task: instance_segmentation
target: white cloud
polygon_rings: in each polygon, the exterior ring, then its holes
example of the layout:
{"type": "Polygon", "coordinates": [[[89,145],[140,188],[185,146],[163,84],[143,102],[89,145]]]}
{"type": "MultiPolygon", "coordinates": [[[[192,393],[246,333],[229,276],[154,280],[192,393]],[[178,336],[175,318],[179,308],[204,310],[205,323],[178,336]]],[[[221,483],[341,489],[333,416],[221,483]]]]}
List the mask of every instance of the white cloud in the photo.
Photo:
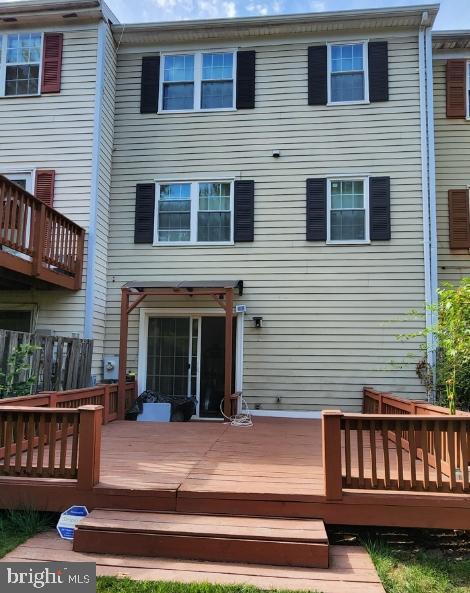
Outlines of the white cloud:
{"type": "Polygon", "coordinates": [[[224,2],[222,3],[226,13],[225,17],[226,16],[230,18],[234,18],[237,14],[236,5],[234,1],[230,1],[228,2],[224,2]]]}
{"type": "Polygon", "coordinates": [[[253,13],[257,15],[265,16],[269,13],[269,8],[268,4],[264,3],[261,3],[251,2],[246,6],[246,10],[251,13],[253,13]]]}
{"type": "Polygon", "coordinates": [[[318,0],[314,0],[310,2],[310,9],[311,11],[320,12],[326,11],[326,2],[324,1],[318,0]]]}

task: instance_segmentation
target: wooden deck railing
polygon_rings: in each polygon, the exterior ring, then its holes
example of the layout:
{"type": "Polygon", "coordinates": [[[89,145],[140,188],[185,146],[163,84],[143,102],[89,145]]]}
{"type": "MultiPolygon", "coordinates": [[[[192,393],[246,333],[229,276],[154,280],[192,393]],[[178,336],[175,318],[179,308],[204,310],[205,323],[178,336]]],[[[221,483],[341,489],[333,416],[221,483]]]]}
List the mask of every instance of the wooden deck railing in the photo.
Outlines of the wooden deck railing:
{"type": "MultiPolygon", "coordinates": [[[[363,392],[363,407],[362,412],[365,414],[409,414],[450,416],[449,410],[441,406],[433,405],[421,400],[413,400],[402,398],[387,392],[381,392],[371,387],[364,387],[363,392]]],[[[457,411],[456,416],[470,416],[468,412],[457,411]]]]}
{"type": "Polygon", "coordinates": [[[87,405],[76,409],[4,406],[0,407],[0,476],[73,479],[77,480],[77,488],[83,490],[91,489],[99,480],[102,413],[102,406],[87,405]]]}
{"type": "Polygon", "coordinates": [[[0,253],[0,266],[66,288],[77,290],[81,287],[83,263],[85,231],[78,225],[63,215],[6,178],[0,175],[0,245],[5,247],[0,253]]]}
{"type": "Polygon", "coordinates": [[[456,493],[470,493],[470,414],[462,412],[451,416],[446,409],[423,402],[405,400],[367,387],[364,391],[364,414],[344,414],[340,411],[324,411],[323,416],[323,450],[326,497],[331,500],[342,499],[344,489],[360,489],[382,491],[456,493]]]}
{"type": "MultiPolygon", "coordinates": [[[[71,409],[89,405],[99,405],[103,407],[102,422],[106,424],[117,419],[118,395],[118,384],[101,384],[94,387],[56,392],[51,391],[47,392],[43,392],[36,395],[0,399],[0,410],[5,406],[23,407],[21,406],[48,407],[67,408],[71,409]]],[[[125,407],[126,411],[134,401],[136,394],[136,382],[128,382],[126,385],[126,398],[125,407]]]]}

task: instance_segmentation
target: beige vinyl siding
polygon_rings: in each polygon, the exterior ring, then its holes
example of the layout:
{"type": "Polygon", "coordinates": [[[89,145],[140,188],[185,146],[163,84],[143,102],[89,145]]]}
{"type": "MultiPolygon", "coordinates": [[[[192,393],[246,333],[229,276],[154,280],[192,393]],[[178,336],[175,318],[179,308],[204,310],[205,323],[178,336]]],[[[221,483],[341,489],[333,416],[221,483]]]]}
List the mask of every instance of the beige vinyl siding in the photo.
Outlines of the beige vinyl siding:
{"type": "Polygon", "coordinates": [[[97,208],[96,247],[96,263],[94,281],[95,291],[93,321],[93,333],[94,343],[92,372],[99,381],[102,377],[102,362],[105,332],[107,251],[108,247],[109,225],[109,207],[111,176],[111,165],[113,145],[116,65],[116,51],[113,38],[109,27],[106,28],[104,82],[102,104],[100,149],[99,158],[99,170],[97,208]]]}
{"type": "MultiPolygon", "coordinates": [[[[450,250],[449,239],[448,189],[463,189],[470,185],[470,121],[463,119],[451,119],[446,117],[446,60],[434,59],[434,100],[435,122],[436,162],[436,189],[437,211],[438,245],[438,276],[440,282],[447,281],[454,283],[458,283],[462,277],[470,277],[470,252],[466,250],[450,250]]],[[[438,52],[435,58],[439,57],[438,52]]]]}
{"type": "MultiPolygon", "coordinates": [[[[89,25],[73,28],[64,28],[62,87],[60,93],[24,98],[18,97],[0,98],[0,131],[2,147],[0,154],[0,171],[9,172],[13,170],[54,169],[56,173],[54,207],[65,215],[86,228],[89,223],[94,104],[96,75],[97,25],[89,25]]],[[[85,277],[83,287],[78,293],[62,290],[42,291],[0,292],[0,303],[33,303],[38,305],[37,327],[51,329],[58,335],[83,334],[85,291],[85,277]]]]}
{"type": "MultiPolygon", "coordinates": [[[[418,37],[415,31],[388,35],[390,58],[390,102],[366,105],[311,107],[307,105],[307,40],[272,40],[244,48],[257,50],[256,109],[246,111],[144,115],[139,114],[141,53],[121,53],[118,60],[108,277],[106,353],[118,352],[120,287],[129,280],[243,279],[246,292],[235,301],[247,305],[244,351],[244,393],[250,405],[268,409],[317,410],[333,406],[355,411],[360,406],[362,385],[369,384],[411,396],[423,393],[409,355],[417,352],[417,342],[400,343],[395,336],[406,330],[403,320],[409,309],[423,307],[424,288],[418,61],[418,37]],[[226,175],[255,181],[255,241],[231,246],[159,247],[133,244],[135,184],[169,176],[185,179],[226,175]],[[392,177],[392,241],[354,246],[333,246],[305,241],[306,178],[349,174],[392,177]],[[263,329],[253,329],[252,315],[263,315],[263,329]],[[272,148],[280,148],[282,157],[273,160],[272,148]]],[[[130,318],[128,367],[136,371],[138,351],[138,311],[130,318]]],[[[194,307],[204,304],[191,299],[160,300],[147,298],[145,307],[194,307]]],[[[204,306],[215,307],[206,300],[204,306]]]]}

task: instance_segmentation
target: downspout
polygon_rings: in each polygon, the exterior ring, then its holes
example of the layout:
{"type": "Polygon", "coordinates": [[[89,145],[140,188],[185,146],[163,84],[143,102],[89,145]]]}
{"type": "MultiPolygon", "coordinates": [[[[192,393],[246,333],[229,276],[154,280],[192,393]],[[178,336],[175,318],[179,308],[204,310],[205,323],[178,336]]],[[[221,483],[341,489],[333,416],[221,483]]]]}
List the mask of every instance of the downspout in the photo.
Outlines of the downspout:
{"type": "Polygon", "coordinates": [[[90,196],[90,216],[88,233],[87,254],[86,279],[84,333],[84,339],[93,339],[93,322],[96,292],[95,287],[96,257],[96,238],[98,203],[99,170],[100,166],[100,150],[102,134],[101,130],[102,118],[102,108],[104,88],[105,50],[107,24],[101,20],[98,26],[97,64],[96,69],[96,87],[94,111],[92,160],[90,196]]]}
{"type": "MultiPolygon", "coordinates": [[[[437,300],[437,236],[436,213],[435,169],[434,132],[433,87],[432,52],[432,35],[428,13],[424,12],[422,18],[422,25],[419,31],[419,65],[420,111],[422,170],[423,216],[423,235],[426,312],[425,316],[426,328],[434,327],[436,320],[436,312],[429,308],[436,304],[437,300]]],[[[427,334],[427,360],[435,373],[436,350],[433,334],[427,334]]]]}

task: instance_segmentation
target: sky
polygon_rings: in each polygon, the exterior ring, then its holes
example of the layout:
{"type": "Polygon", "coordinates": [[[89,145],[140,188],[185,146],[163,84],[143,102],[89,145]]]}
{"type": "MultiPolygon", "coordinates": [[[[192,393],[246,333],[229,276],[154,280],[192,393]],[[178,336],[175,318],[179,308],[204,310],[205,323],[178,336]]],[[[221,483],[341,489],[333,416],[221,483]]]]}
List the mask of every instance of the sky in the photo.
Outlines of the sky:
{"type": "MultiPolygon", "coordinates": [[[[266,15],[340,10],[424,4],[433,4],[432,0],[428,2],[424,0],[105,0],[116,15],[123,22],[168,21],[172,20],[250,16],[262,16],[266,15]]],[[[434,29],[470,29],[470,0],[440,0],[441,8],[434,29]]]]}
{"type": "MultiPolygon", "coordinates": [[[[278,0],[105,0],[121,22],[147,22],[218,18],[249,16],[259,16],[354,9],[426,4],[434,4],[434,0],[278,0]]],[[[470,0],[440,0],[441,8],[435,24],[435,29],[470,29],[470,0]]],[[[4,2],[9,0],[0,0],[0,4],[4,2]]]]}

